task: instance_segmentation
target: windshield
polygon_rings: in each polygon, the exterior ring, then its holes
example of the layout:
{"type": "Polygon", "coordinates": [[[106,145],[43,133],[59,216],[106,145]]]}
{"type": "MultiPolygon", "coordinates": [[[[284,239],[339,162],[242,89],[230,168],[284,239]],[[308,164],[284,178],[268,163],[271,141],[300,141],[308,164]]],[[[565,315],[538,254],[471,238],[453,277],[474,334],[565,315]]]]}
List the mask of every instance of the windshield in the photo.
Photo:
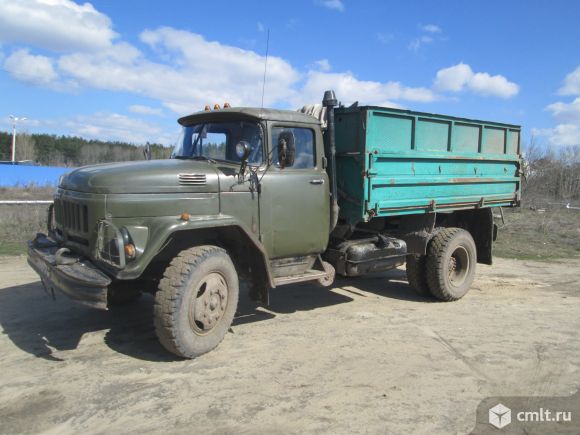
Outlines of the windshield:
{"type": "Polygon", "coordinates": [[[240,162],[236,154],[236,145],[242,141],[246,141],[250,149],[248,163],[259,165],[262,161],[262,131],[258,123],[245,121],[236,121],[232,122],[211,122],[195,124],[183,127],[175,148],[172,154],[172,158],[191,159],[201,159],[222,160],[240,162]]]}

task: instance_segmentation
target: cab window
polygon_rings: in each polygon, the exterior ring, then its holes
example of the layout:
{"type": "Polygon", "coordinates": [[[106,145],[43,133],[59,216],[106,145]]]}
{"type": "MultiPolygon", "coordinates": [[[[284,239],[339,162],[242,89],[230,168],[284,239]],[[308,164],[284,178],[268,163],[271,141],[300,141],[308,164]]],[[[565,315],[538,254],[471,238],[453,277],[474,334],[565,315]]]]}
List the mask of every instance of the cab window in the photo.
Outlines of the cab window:
{"type": "Polygon", "coordinates": [[[284,165],[287,168],[300,169],[315,168],[315,162],[314,132],[310,129],[304,128],[282,127],[274,127],[272,130],[272,158],[275,165],[280,166],[280,151],[279,147],[281,143],[287,143],[289,139],[294,141],[295,152],[293,157],[293,161],[284,165]]]}

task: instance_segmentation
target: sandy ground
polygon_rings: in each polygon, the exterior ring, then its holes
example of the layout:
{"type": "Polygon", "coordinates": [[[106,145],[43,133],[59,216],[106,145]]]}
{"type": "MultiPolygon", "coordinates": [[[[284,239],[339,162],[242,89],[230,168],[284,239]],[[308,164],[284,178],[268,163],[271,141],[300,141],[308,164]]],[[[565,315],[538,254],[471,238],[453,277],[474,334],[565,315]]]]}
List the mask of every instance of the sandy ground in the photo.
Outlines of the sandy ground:
{"type": "Polygon", "coordinates": [[[255,433],[289,432],[328,433],[364,432],[467,433],[474,427],[475,409],[484,397],[499,395],[571,395],[580,386],[580,260],[554,264],[499,259],[494,267],[479,266],[478,277],[470,293],[458,303],[438,303],[415,296],[406,283],[403,269],[365,279],[339,280],[331,291],[306,284],[274,289],[270,310],[256,309],[245,303],[225,341],[214,351],[195,360],[176,360],[157,343],[152,324],[152,297],[146,296],[130,307],[107,312],[80,307],[62,297],[53,303],[44,293],[37,278],[22,258],[0,258],[0,433],[138,432],[255,433]]]}

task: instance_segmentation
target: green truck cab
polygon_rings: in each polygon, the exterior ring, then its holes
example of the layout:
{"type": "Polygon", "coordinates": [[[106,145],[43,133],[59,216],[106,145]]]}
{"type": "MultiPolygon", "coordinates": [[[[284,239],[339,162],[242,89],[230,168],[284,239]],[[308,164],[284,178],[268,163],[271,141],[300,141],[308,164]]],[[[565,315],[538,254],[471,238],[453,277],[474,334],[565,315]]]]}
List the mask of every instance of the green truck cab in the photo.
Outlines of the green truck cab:
{"type": "Polygon", "coordinates": [[[492,207],[520,205],[520,126],[371,106],[338,106],[333,91],[326,91],[322,106],[305,112],[252,108],[230,108],[207,110],[179,119],[183,131],[170,159],[98,165],[79,168],[61,178],[48,215],[48,234],[39,234],[29,243],[28,260],[49,292],[61,291],[76,301],[98,308],[133,300],[143,292],[155,292],[154,312],[156,332],[162,344],[170,351],[182,357],[195,357],[216,347],[228,331],[236,312],[241,281],[246,282],[251,297],[267,306],[270,288],[297,282],[311,282],[330,287],[337,273],[343,276],[361,276],[406,264],[409,285],[422,295],[448,302],[465,296],[474,278],[476,263],[492,264],[492,244],[498,231],[493,222],[492,207]]]}

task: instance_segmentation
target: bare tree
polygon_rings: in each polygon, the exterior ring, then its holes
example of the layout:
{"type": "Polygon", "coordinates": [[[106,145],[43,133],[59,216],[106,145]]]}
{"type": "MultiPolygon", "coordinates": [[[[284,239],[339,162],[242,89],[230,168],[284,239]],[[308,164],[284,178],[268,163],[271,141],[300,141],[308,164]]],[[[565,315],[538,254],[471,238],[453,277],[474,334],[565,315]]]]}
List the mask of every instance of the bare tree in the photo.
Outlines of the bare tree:
{"type": "Polygon", "coordinates": [[[21,133],[16,135],[16,160],[20,161],[25,160],[35,160],[36,156],[35,149],[35,142],[34,138],[30,135],[26,133],[21,133]]]}

